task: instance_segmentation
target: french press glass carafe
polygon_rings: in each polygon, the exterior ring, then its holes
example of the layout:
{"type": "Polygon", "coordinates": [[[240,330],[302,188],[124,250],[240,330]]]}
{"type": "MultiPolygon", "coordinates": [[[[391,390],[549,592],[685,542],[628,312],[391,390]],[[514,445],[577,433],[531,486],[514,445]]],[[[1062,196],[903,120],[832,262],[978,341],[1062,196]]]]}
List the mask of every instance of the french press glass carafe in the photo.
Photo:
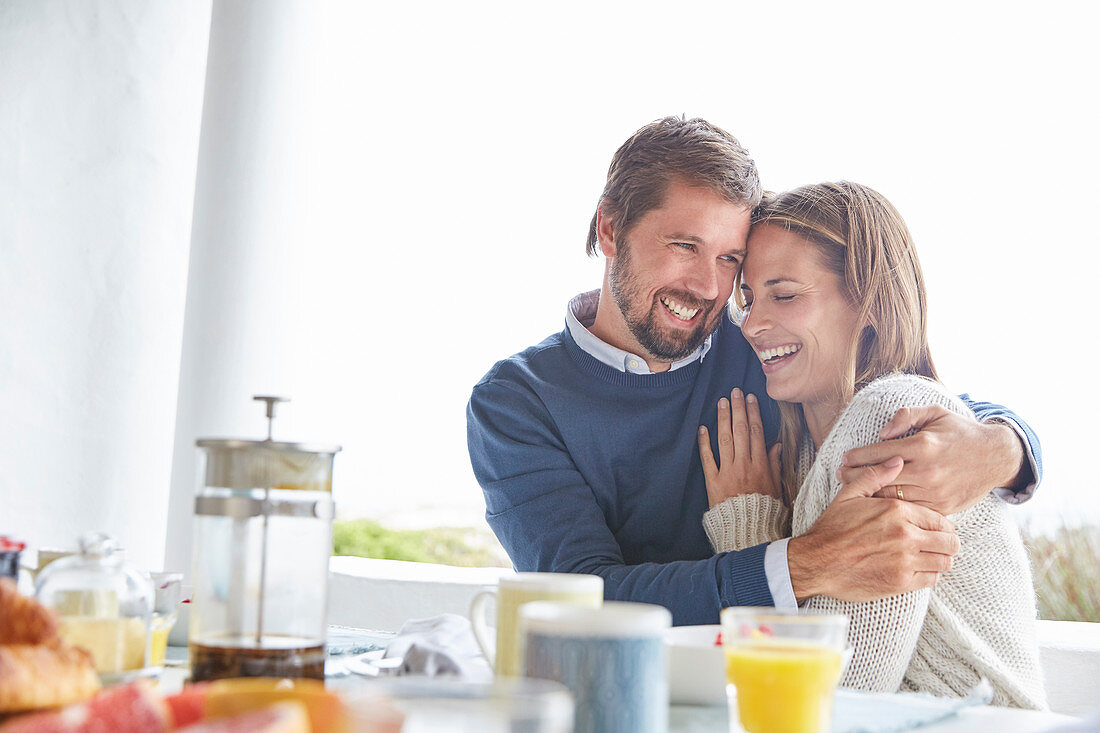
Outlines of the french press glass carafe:
{"type": "Polygon", "coordinates": [[[189,641],[193,681],[237,677],[297,677],[324,678],[328,562],[332,546],[331,526],[334,506],[330,495],[333,460],[341,446],[280,442],[271,439],[275,406],[285,398],[256,396],[267,405],[268,433],[267,440],[199,439],[200,483],[195,502],[195,539],[193,559],[193,586],[189,641]]]}

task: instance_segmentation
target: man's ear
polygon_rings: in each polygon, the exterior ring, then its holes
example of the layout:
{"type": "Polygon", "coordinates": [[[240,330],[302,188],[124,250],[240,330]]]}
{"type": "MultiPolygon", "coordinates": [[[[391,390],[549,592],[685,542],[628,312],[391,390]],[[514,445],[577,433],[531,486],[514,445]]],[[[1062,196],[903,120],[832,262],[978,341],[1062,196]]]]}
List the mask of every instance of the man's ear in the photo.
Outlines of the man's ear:
{"type": "Polygon", "coordinates": [[[613,216],[605,210],[605,206],[601,204],[597,211],[596,231],[600,249],[603,254],[607,259],[616,256],[616,248],[613,216]]]}

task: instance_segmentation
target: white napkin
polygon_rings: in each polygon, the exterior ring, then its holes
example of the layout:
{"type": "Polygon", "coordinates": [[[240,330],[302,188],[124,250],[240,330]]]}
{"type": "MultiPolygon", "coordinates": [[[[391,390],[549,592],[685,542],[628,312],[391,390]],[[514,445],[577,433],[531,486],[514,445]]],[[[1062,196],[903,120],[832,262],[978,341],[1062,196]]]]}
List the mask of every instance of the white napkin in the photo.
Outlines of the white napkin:
{"type": "Polygon", "coordinates": [[[450,676],[473,682],[492,682],[493,672],[478,646],[468,619],[457,614],[443,614],[435,617],[407,621],[386,648],[384,659],[402,658],[403,663],[396,673],[401,675],[450,676]]]}

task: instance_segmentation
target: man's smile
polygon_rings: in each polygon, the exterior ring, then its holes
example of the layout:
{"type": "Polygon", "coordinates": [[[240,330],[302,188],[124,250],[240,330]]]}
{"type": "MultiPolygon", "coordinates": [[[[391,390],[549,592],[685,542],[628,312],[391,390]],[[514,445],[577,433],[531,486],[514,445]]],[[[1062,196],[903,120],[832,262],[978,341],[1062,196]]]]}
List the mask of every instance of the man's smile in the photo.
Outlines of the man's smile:
{"type": "Polygon", "coordinates": [[[682,305],[672,298],[667,296],[662,296],[659,301],[665,306],[668,311],[678,319],[686,322],[691,320],[701,309],[699,308],[692,308],[682,305]]]}

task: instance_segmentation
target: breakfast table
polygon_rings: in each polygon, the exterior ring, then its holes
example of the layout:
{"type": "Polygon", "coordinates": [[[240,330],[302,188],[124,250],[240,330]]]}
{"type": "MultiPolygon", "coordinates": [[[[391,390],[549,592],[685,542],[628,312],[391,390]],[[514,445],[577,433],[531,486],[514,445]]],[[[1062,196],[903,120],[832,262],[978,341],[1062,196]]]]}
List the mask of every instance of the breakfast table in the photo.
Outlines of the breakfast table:
{"type": "MultiPolygon", "coordinates": [[[[916,730],[929,733],[955,733],[978,730],[994,730],[998,733],[1034,733],[1057,730],[1083,722],[1079,719],[1047,711],[1019,710],[980,704],[972,704],[949,713],[943,719],[917,727],[906,727],[891,710],[901,709],[913,695],[875,695],[843,690],[837,693],[836,710],[838,722],[834,722],[834,733],[871,733],[916,730]],[[872,702],[873,710],[869,713],[868,706],[872,702]],[[873,723],[867,724],[869,714],[873,723]]],[[[369,690],[374,680],[369,677],[347,672],[347,663],[358,658],[368,649],[381,650],[395,635],[390,632],[342,629],[340,645],[335,651],[347,650],[351,653],[330,656],[329,675],[326,680],[327,686],[350,696],[369,690]]],[[[723,733],[728,730],[728,710],[724,704],[682,704],[674,703],[669,706],[669,733],[723,733]]],[[[187,648],[170,646],[167,652],[166,667],[158,685],[166,694],[179,690],[188,679],[187,648]]],[[[453,730],[464,730],[459,724],[453,730]]]]}

